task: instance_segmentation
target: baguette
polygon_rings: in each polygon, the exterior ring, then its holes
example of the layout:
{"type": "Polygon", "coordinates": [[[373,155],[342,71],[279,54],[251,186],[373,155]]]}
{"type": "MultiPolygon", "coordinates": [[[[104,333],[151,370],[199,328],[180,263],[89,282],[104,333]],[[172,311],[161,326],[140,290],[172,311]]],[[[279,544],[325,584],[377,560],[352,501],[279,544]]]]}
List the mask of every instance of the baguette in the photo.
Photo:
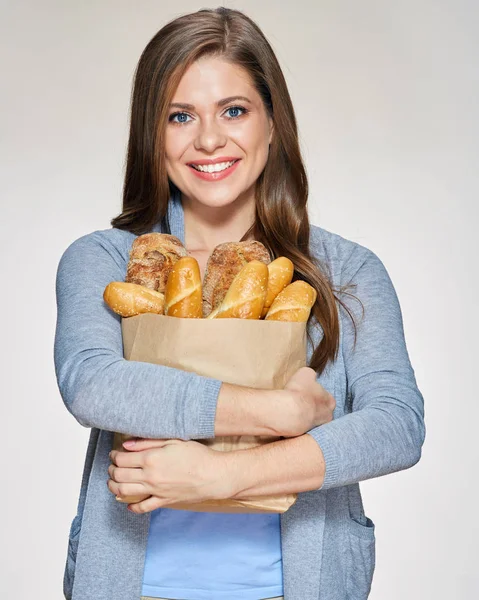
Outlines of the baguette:
{"type": "Polygon", "coordinates": [[[202,290],[200,270],[198,262],[194,257],[187,256],[179,259],[174,266],[169,275],[166,286],[165,293],[165,315],[176,317],[193,318],[202,318],[202,290]]]}
{"type": "Polygon", "coordinates": [[[300,322],[307,321],[309,317],[311,309],[315,302],[317,297],[317,293],[315,289],[305,281],[297,280],[284,288],[275,299],[265,317],[265,320],[294,321],[300,322]]]}
{"type": "Polygon", "coordinates": [[[169,275],[175,263],[182,257],[187,256],[187,250],[178,238],[169,234],[149,233],[137,237],[133,242],[130,252],[125,281],[131,283],[142,285],[150,289],[164,293],[169,275]]]}
{"type": "Polygon", "coordinates": [[[268,281],[268,266],[259,260],[252,260],[245,265],[235,277],[224,298],[222,303],[208,315],[208,319],[217,318],[230,318],[259,319],[263,308],[266,297],[268,281]]]}
{"type": "Polygon", "coordinates": [[[129,317],[148,312],[160,314],[164,314],[164,294],[149,289],[141,285],[131,283],[119,282],[111,282],[106,287],[103,294],[104,301],[113,311],[123,317],[129,317]]]}
{"type": "Polygon", "coordinates": [[[261,317],[264,318],[268,311],[273,301],[276,297],[285,287],[291,283],[294,273],[294,265],[292,261],[286,257],[282,256],[268,264],[268,286],[266,298],[261,317]]]}

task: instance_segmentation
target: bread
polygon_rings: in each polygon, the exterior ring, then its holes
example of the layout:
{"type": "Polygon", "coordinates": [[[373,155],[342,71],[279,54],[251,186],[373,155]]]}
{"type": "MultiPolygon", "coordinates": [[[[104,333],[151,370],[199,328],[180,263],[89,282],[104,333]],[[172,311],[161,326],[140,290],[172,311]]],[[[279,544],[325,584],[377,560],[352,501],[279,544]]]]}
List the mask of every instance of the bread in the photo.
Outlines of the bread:
{"type": "Polygon", "coordinates": [[[307,321],[317,295],[316,291],[304,281],[290,283],[294,273],[294,266],[291,260],[283,256],[272,261],[266,248],[260,241],[228,242],[217,245],[207,261],[203,285],[197,260],[191,256],[178,238],[169,234],[149,233],[137,237],[132,244],[125,282],[113,282],[106,287],[104,293],[105,302],[123,318],[147,312],[187,318],[223,318],[230,317],[254,319],[307,321]],[[244,270],[251,263],[255,263],[251,268],[244,270]],[[262,308],[257,315],[259,304],[262,308]]]}
{"type": "Polygon", "coordinates": [[[315,289],[305,281],[297,280],[284,288],[275,299],[265,317],[265,320],[294,321],[307,321],[309,317],[311,309],[315,302],[317,297],[317,293],[315,289]]]}
{"type": "Polygon", "coordinates": [[[266,298],[261,317],[265,317],[273,301],[276,297],[285,287],[291,283],[294,273],[294,265],[292,261],[286,257],[282,256],[271,262],[268,266],[268,286],[266,298]]]}
{"type": "Polygon", "coordinates": [[[220,244],[214,249],[207,262],[203,282],[203,317],[206,317],[222,303],[235,277],[246,264],[253,260],[260,261],[267,265],[271,262],[269,253],[265,246],[259,241],[246,241],[242,242],[228,242],[220,244]]]}
{"type": "Polygon", "coordinates": [[[137,237],[133,242],[130,252],[125,281],[131,283],[142,285],[150,289],[164,293],[169,275],[175,263],[182,257],[187,256],[187,250],[178,238],[170,234],[154,233],[149,233],[137,237]]]}
{"type": "Polygon", "coordinates": [[[119,282],[111,282],[106,287],[103,294],[104,300],[113,311],[123,317],[128,317],[149,312],[153,313],[164,314],[164,294],[149,289],[143,286],[131,283],[119,282]]]}
{"type": "Polygon", "coordinates": [[[200,269],[197,261],[194,257],[188,256],[179,259],[174,266],[169,275],[165,291],[165,314],[169,316],[189,318],[202,318],[202,291],[200,269]]]}
{"type": "Polygon", "coordinates": [[[263,308],[266,297],[268,281],[268,267],[263,262],[256,260],[252,260],[245,265],[235,277],[222,302],[218,307],[209,314],[207,318],[230,318],[259,319],[263,308]]]}

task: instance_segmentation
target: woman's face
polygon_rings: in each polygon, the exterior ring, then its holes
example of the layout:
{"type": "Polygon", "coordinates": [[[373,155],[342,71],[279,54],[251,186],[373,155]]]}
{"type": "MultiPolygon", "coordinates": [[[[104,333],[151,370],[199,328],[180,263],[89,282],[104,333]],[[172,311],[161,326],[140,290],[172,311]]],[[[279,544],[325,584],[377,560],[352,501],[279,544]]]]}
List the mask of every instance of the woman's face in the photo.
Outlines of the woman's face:
{"type": "Polygon", "coordinates": [[[218,58],[204,57],[195,62],[184,74],[174,95],[168,118],[165,147],[167,172],[170,179],[188,200],[212,207],[224,207],[240,199],[242,204],[254,200],[255,182],[266,165],[273,126],[261,99],[248,74],[243,68],[218,58]]]}

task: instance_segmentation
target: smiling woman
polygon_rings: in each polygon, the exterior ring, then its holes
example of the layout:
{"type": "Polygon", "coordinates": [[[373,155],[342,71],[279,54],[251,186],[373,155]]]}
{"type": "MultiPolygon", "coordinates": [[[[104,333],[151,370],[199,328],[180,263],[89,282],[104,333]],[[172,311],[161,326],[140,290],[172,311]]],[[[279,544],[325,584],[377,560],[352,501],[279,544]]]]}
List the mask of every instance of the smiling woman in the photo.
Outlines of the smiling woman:
{"type": "Polygon", "coordinates": [[[224,211],[216,210],[240,205],[251,216],[251,223],[245,223],[244,231],[253,221],[255,206],[255,189],[256,183],[267,162],[269,147],[273,133],[273,123],[247,71],[241,67],[219,57],[206,56],[193,63],[184,74],[175,92],[171,107],[182,107],[184,112],[174,112],[169,115],[165,141],[166,166],[169,179],[182,191],[182,200],[186,210],[196,212],[198,206],[211,207],[217,214],[224,211]],[[223,182],[212,186],[202,182],[223,182]],[[187,105],[183,99],[189,99],[192,103],[187,105]],[[234,95],[227,96],[233,90],[234,95]]]}
{"type": "Polygon", "coordinates": [[[242,12],[222,7],[181,16],[164,26],[148,43],[139,60],[134,82],[122,211],[111,223],[111,229],[90,233],[73,242],[62,255],[57,274],[58,319],[55,340],[55,364],[60,392],[67,408],[81,424],[92,429],[78,507],[71,529],[64,583],[66,600],[116,599],[253,600],[282,597],[286,600],[364,600],[369,594],[375,563],[375,525],[364,513],[358,482],[410,467],[419,460],[424,437],[423,402],[406,349],[400,308],[392,282],[381,260],[367,248],[309,223],[307,178],[299,147],[296,119],[284,77],[272,48],[257,25],[242,12]],[[308,324],[307,363],[279,390],[264,390],[235,385],[175,368],[124,359],[120,318],[101,301],[106,284],[124,279],[132,243],[138,235],[150,232],[173,234],[199,262],[201,274],[214,248],[224,242],[261,241],[272,259],[283,256],[294,264],[293,282],[301,278],[317,293],[308,324]],[[252,497],[293,493],[299,497],[285,513],[205,513],[168,508],[177,501],[252,497]],[[220,435],[273,435],[285,438],[247,450],[219,452],[195,441],[220,435]],[[112,452],[113,432],[127,432],[139,440],[112,452]],[[114,499],[139,494],[145,499],[127,507],[114,499]],[[354,284],[357,298],[345,291],[354,284]]]}

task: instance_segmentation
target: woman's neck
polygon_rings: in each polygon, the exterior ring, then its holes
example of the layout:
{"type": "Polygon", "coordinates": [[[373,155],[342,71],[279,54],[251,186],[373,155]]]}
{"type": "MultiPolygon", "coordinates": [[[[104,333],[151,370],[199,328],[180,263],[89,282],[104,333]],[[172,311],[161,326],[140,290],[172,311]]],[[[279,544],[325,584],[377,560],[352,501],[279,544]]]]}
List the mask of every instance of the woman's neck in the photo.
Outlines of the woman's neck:
{"type": "MultiPolygon", "coordinates": [[[[196,202],[191,202],[183,196],[181,198],[184,214],[185,247],[190,252],[204,252],[211,253],[216,246],[225,242],[236,242],[240,240],[253,223],[255,219],[255,204],[251,201],[243,206],[231,205],[223,208],[209,207],[196,202]]],[[[253,239],[251,233],[247,239],[253,239]]]]}

